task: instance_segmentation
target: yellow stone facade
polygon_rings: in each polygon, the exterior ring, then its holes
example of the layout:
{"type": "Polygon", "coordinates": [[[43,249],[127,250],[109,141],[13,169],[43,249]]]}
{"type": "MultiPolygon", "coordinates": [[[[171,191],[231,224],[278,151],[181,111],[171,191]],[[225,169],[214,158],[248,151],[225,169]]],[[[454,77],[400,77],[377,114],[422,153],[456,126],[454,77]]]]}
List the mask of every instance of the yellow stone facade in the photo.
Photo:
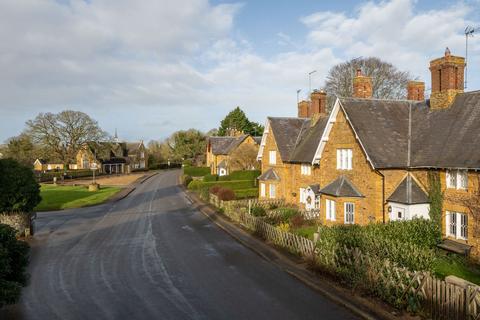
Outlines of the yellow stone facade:
{"type": "MultiPolygon", "coordinates": [[[[207,144],[206,161],[206,166],[211,167],[211,174],[218,174],[218,165],[223,161],[225,161],[227,165],[227,174],[233,171],[240,170],[242,169],[230,163],[230,155],[235,149],[231,150],[230,153],[226,155],[222,154],[217,154],[217,155],[213,153],[211,147],[207,144]]],[[[256,147],[258,152],[258,144],[252,136],[248,136],[236,147],[238,148],[244,145],[252,145],[256,147]]]]}

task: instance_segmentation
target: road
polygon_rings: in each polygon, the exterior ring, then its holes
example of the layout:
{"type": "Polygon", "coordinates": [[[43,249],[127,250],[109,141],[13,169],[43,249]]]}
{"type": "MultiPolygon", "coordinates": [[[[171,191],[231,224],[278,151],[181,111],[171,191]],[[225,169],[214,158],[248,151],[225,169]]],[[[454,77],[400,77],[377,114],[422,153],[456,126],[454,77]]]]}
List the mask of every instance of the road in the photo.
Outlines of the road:
{"type": "Polygon", "coordinates": [[[39,213],[37,221],[37,232],[31,244],[32,254],[30,267],[31,279],[29,286],[24,289],[20,303],[0,312],[0,319],[351,319],[356,318],[349,311],[333,303],[237,242],[202,214],[190,207],[189,201],[177,184],[178,171],[167,171],[149,179],[123,200],[94,207],[54,212],[39,213]]]}

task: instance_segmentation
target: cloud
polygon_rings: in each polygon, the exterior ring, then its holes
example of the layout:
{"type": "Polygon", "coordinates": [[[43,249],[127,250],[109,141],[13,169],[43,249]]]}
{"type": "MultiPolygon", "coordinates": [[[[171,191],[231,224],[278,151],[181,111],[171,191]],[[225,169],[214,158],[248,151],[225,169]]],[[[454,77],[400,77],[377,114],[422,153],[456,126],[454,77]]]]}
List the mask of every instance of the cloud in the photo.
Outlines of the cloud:
{"type": "MultiPolygon", "coordinates": [[[[121,136],[130,139],[149,139],[165,137],[175,130],[193,127],[205,130],[218,126],[219,121],[235,106],[240,105],[252,119],[263,123],[267,115],[292,116],[296,114],[296,90],[301,88],[304,96],[308,90],[308,71],[317,70],[312,79],[313,87],[321,87],[328,71],[334,64],[353,57],[375,55],[428,81],[428,60],[439,56],[448,45],[454,54],[463,55],[464,41],[462,30],[466,24],[479,24],[471,20],[472,4],[459,3],[448,7],[419,12],[414,1],[396,0],[385,2],[365,2],[349,12],[329,11],[316,12],[297,19],[308,29],[305,38],[291,36],[285,30],[272,35],[279,52],[265,56],[256,50],[255,43],[246,38],[240,38],[235,18],[248,4],[228,4],[212,5],[206,0],[154,0],[132,1],[123,0],[69,1],[4,0],[0,2],[0,84],[2,90],[0,96],[0,141],[19,133],[25,121],[42,111],[58,111],[68,108],[89,112],[106,130],[113,131],[116,126],[121,136]]],[[[472,66],[479,65],[479,41],[471,41],[472,66]]],[[[471,77],[479,85],[480,79],[471,77]]]]}

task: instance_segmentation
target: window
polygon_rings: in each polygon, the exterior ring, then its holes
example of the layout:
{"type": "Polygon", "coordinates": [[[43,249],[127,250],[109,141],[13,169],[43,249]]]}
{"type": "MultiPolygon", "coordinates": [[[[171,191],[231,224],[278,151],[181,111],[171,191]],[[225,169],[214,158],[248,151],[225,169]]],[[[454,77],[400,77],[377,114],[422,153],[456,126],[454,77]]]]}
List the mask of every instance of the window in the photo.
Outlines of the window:
{"type": "Polygon", "coordinates": [[[447,170],[446,175],[446,182],[447,188],[456,189],[467,189],[468,183],[468,171],[464,170],[447,170]]]}
{"type": "Polygon", "coordinates": [[[274,165],[276,164],[276,151],[269,151],[269,164],[274,165]]]}
{"type": "Polygon", "coordinates": [[[140,158],[144,158],[145,156],[144,152],[141,152],[140,154],[140,158]]]}
{"type": "Polygon", "coordinates": [[[330,220],[334,221],[336,217],[335,210],[335,201],[327,199],[326,202],[326,220],[330,220]]]}
{"type": "Polygon", "coordinates": [[[311,175],[311,165],[306,164],[302,164],[301,167],[301,175],[311,175]]]}
{"type": "Polygon", "coordinates": [[[344,205],[344,212],[345,220],[345,224],[353,224],[354,222],[354,203],[352,203],[346,202],[344,205]]]}
{"type": "Polygon", "coordinates": [[[266,197],[266,192],[265,183],[260,183],[260,193],[261,197],[266,197]]]}
{"type": "Polygon", "coordinates": [[[306,189],[304,188],[300,188],[299,193],[299,202],[301,203],[305,203],[306,201],[306,189]]]}
{"type": "Polygon", "coordinates": [[[276,185],[270,184],[270,188],[269,193],[270,198],[273,199],[276,197],[276,185]]]}
{"type": "Polygon", "coordinates": [[[457,239],[461,239],[466,240],[468,237],[468,216],[463,213],[446,211],[446,235],[457,239]]]}
{"type": "Polygon", "coordinates": [[[337,169],[340,170],[352,170],[352,149],[337,149],[337,169]]]}

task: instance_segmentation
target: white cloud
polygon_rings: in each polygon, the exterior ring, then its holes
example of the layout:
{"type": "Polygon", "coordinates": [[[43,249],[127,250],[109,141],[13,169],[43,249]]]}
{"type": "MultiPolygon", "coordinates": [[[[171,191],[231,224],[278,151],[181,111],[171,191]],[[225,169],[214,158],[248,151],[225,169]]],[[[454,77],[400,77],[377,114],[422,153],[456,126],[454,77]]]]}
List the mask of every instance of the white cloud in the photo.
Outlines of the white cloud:
{"type": "MultiPolygon", "coordinates": [[[[235,16],[243,9],[241,4],[210,5],[207,0],[145,0],[141,1],[111,0],[86,1],[72,0],[65,5],[55,1],[5,0],[0,2],[0,84],[2,90],[0,96],[0,140],[19,133],[25,120],[33,117],[40,111],[59,111],[68,107],[88,112],[108,131],[118,127],[121,135],[130,139],[163,137],[180,128],[195,127],[206,130],[218,125],[219,120],[236,105],[242,106],[250,117],[262,123],[267,115],[295,115],[296,89],[302,88],[305,94],[308,86],[307,72],[317,69],[312,80],[313,87],[320,87],[330,67],[339,62],[353,57],[375,55],[428,80],[428,60],[439,56],[448,45],[454,54],[463,54],[464,39],[461,32],[467,23],[474,24],[467,18],[474,9],[462,3],[446,8],[418,12],[413,1],[366,2],[351,12],[317,12],[299,19],[309,31],[302,42],[297,36],[294,44],[287,31],[271,35],[284,51],[268,56],[261,55],[250,40],[236,36],[235,16]]],[[[480,54],[478,41],[472,41],[472,56],[480,54]]],[[[479,65],[480,61],[472,60],[471,65],[479,65]]]]}

